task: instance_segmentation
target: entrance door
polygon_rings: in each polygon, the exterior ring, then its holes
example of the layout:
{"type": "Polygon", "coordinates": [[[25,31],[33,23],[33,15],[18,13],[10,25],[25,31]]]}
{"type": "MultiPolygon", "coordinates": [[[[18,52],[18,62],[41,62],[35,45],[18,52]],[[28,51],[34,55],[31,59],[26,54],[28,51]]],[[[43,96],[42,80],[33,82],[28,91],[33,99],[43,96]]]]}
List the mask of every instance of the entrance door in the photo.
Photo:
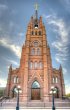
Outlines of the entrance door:
{"type": "Polygon", "coordinates": [[[31,100],[40,100],[40,86],[38,82],[36,81],[34,82],[33,82],[31,90],[31,100]]]}
{"type": "Polygon", "coordinates": [[[55,98],[59,98],[59,89],[56,87],[55,86],[56,91],[55,98]]]}

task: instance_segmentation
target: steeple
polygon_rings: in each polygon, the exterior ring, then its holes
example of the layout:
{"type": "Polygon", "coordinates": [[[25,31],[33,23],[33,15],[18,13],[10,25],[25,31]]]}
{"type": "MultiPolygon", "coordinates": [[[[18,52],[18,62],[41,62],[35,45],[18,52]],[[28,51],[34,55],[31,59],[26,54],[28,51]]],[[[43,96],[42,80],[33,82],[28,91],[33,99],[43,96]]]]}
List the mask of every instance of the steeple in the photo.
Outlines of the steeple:
{"type": "Polygon", "coordinates": [[[35,7],[35,18],[37,21],[38,17],[38,4],[36,2],[35,7]]]}
{"type": "Polygon", "coordinates": [[[62,71],[62,67],[60,63],[60,65],[59,70],[62,71]]]}
{"type": "Polygon", "coordinates": [[[12,63],[9,68],[9,72],[13,71],[12,70],[12,63]]]}
{"type": "Polygon", "coordinates": [[[35,11],[34,22],[34,27],[37,28],[38,28],[38,4],[36,2],[35,7],[35,11]]]}

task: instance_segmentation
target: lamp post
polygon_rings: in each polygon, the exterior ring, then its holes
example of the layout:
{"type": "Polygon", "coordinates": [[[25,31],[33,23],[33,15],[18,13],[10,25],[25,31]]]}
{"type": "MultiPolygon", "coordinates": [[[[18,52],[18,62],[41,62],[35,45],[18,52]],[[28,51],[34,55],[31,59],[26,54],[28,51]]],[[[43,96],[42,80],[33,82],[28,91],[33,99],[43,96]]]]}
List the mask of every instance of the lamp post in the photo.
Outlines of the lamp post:
{"type": "Polygon", "coordinates": [[[53,85],[51,88],[50,94],[52,94],[52,110],[55,110],[54,98],[54,94],[56,93],[56,89],[53,85]]]}
{"type": "Polygon", "coordinates": [[[17,86],[16,90],[17,94],[17,101],[16,110],[19,110],[19,93],[22,93],[22,91],[20,87],[21,86],[17,86]]]}

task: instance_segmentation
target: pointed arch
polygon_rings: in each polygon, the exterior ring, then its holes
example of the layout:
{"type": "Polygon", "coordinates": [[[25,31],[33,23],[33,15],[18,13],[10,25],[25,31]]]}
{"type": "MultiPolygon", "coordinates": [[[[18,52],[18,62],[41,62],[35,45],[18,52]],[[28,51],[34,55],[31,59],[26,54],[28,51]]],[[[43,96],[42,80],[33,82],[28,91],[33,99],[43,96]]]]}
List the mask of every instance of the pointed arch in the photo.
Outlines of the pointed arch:
{"type": "Polygon", "coordinates": [[[37,55],[40,55],[41,53],[39,47],[37,50],[37,55]]]}
{"type": "Polygon", "coordinates": [[[40,88],[40,85],[38,81],[36,79],[32,84],[31,88],[40,88]]]}
{"type": "Polygon", "coordinates": [[[36,80],[32,83],[31,88],[31,100],[40,100],[41,98],[41,94],[40,91],[41,93],[40,89],[40,85],[38,81],[36,80]]]}
{"type": "Polygon", "coordinates": [[[35,55],[35,50],[36,49],[32,48],[31,53],[31,55],[35,55]]]}

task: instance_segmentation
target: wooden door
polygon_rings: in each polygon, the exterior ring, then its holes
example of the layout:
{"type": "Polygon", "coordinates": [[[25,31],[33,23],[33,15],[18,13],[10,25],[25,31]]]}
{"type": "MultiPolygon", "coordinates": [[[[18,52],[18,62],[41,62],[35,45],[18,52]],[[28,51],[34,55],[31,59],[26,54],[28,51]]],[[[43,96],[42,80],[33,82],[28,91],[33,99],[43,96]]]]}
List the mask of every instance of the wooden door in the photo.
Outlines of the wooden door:
{"type": "Polygon", "coordinates": [[[32,88],[31,93],[31,100],[40,100],[40,88],[32,88]]]}

